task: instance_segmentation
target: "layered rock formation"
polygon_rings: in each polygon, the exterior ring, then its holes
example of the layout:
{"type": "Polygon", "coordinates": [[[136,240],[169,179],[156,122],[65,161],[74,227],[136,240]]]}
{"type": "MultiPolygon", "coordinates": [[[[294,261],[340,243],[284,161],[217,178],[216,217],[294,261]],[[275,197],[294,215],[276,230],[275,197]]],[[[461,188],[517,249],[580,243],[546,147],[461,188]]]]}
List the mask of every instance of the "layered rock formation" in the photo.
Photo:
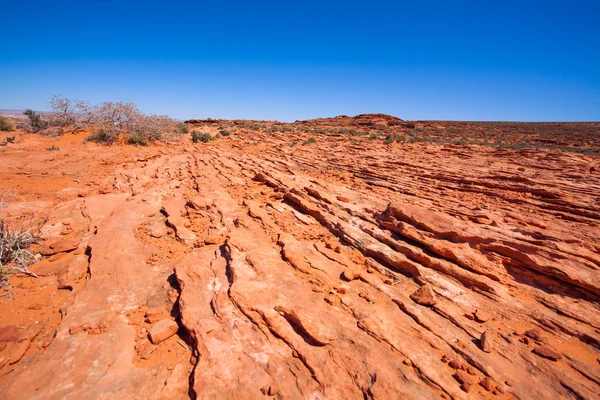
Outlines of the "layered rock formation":
{"type": "MultiPolygon", "coordinates": [[[[301,398],[320,399],[377,398],[513,398],[526,399],[571,398],[597,399],[600,391],[600,247],[600,175],[591,171],[598,159],[550,150],[514,150],[435,144],[416,144],[388,147],[368,138],[319,137],[317,144],[291,147],[286,133],[243,132],[207,145],[183,143],[132,151],[77,144],[51,161],[56,179],[76,162],[93,164],[105,175],[87,187],[57,187],[63,202],[52,196],[13,204],[1,211],[12,216],[34,212],[43,239],[38,250],[49,257],[31,267],[41,278],[13,277],[12,300],[2,299],[0,346],[0,397],[14,399],[81,398],[301,398]],[[28,308],[32,299],[46,299],[38,310],[28,308]]],[[[16,162],[0,172],[8,174],[25,152],[33,176],[37,152],[24,144],[1,155],[16,162]]]]}

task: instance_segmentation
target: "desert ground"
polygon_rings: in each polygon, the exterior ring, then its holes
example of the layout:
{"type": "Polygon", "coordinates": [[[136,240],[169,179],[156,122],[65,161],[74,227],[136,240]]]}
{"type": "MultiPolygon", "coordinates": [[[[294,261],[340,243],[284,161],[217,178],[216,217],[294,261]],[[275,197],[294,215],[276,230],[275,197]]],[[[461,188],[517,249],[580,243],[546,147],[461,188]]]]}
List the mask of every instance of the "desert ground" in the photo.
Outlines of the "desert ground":
{"type": "Polygon", "coordinates": [[[15,194],[0,210],[7,223],[29,227],[38,239],[32,248],[38,261],[27,268],[36,276],[10,272],[0,288],[0,399],[438,399],[600,399],[600,123],[531,123],[407,121],[379,114],[282,123],[252,121],[190,120],[187,125],[221,137],[207,143],[192,143],[189,133],[178,140],[144,146],[86,143],[87,130],[51,137],[20,131],[0,135],[0,192],[15,194]]]}

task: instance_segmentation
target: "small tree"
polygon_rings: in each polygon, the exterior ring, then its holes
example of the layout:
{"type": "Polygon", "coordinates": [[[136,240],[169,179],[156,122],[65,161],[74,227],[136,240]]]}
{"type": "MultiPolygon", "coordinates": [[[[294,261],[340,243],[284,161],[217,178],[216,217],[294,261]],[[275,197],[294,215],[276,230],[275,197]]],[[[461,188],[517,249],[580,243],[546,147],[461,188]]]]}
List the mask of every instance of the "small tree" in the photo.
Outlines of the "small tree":
{"type": "Polygon", "coordinates": [[[42,117],[37,113],[30,109],[26,109],[23,114],[28,117],[28,121],[29,129],[30,130],[37,133],[44,129],[49,125],[48,121],[42,119],[42,117]]]}

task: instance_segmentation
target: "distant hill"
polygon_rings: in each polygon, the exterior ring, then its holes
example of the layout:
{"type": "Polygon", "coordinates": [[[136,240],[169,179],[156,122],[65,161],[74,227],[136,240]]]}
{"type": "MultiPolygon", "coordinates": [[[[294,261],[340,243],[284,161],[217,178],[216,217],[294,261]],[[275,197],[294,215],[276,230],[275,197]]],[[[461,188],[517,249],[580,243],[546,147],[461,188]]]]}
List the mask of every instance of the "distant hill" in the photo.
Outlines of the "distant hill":
{"type": "Polygon", "coordinates": [[[306,124],[310,125],[312,124],[341,126],[339,125],[349,126],[385,127],[398,126],[402,126],[406,124],[405,121],[397,117],[385,114],[362,114],[352,117],[343,115],[337,116],[334,118],[320,118],[301,121],[296,121],[297,124],[306,124]]]}

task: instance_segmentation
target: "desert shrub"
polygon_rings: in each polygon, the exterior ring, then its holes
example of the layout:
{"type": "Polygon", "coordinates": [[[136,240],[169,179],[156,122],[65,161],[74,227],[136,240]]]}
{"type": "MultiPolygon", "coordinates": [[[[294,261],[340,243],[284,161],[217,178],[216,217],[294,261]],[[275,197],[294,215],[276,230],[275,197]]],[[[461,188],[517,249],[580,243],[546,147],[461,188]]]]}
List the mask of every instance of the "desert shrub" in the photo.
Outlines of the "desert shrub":
{"type": "Polygon", "coordinates": [[[41,131],[49,126],[49,122],[47,120],[43,120],[40,114],[37,113],[30,109],[26,109],[23,113],[28,119],[28,124],[27,129],[36,133],[41,131]]]}
{"type": "Polygon", "coordinates": [[[384,144],[391,144],[395,142],[400,143],[404,143],[406,142],[408,138],[406,136],[394,134],[387,134],[385,137],[384,144]]]}
{"type": "Polygon", "coordinates": [[[102,128],[98,128],[93,130],[91,135],[87,139],[87,141],[91,141],[96,143],[107,144],[113,144],[116,139],[117,135],[115,131],[113,130],[102,128]]]}
{"type": "Polygon", "coordinates": [[[163,115],[148,115],[141,112],[133,102],[104,102],[96,105],[92,105],[86,102],[73,100],[59,96],[53,96],[49,101],[52,111],[44,115],[48,119],[43,119],[40,115],[28,109],[23,113],[28,117],[30,130],[43,134],[62,134],[66,127],[76,130],[91,126],[93,133],[89,140],[102,143],[111,144],[122,138],[130,144],[130,136],[134,136],[134,144],[139,145],[143,142],[155,141],[188,132],[187,124],[177,124],[173,119],[163,115]],[[49,126],[62,128],[59,130],[46,131],[49,126]]]}
{"type": "Polygon", "coordinates": [[[9,132],[15,131],[13,126],[7,118],[1,117],[0,118],[0,131],[9,132]]]}
{"type": "Polygon", "coordinates": [[[13,136],[5,138],[1,143],[0,141],[0,146],[5,146],[9,143],[13,143],[16,137],[14,134],[13,136]]]}
{"type": "Polygon", "coordinates": [[[211,141],[216,139],[212,137],[209,133],[205,133],[195,130],[193,131],[192,132],[192,139],[193,143],[199,143],[197,142],[207,143],[211,141]]]}
{"type": "MultiPolygon", "coordinates": [[[[34,262],[34,253],[27,247],[36,241],[29,229],[23,226],[19,227],[11,227],[4,219],[0,219],[0,286],[4,285],[7,275],[7,270],[11,270],[20,272],[35,276],[37,276],[27,270],[27,266],[34,262]]],[[[13,194],[10,190],[0,197],[0,209],[13,194]]]]}
{"type": "Polygon", "coordinates": [[[225,129],[221,129],[220,132],[221,135],[226,137],[231,135],[231,132],[229,130],[225,129]]]}
{"type": "Polygon", "coordinates": [[[148,139],[142,134],[135,132],[133,132],[128,135],[127,139],[127,143],[132,145],[141,146],[147,146],[148,144],[148,139]]]}
{"type": "Polygon", "coordinates": [[[317,143],[317,139],[315,137],[311,137],[309,138],[302,143],[304,145],[317,143]]]}
{"type": "Polygon", "coordinates": [[[376,132],[372,132],[369,134],[369,138],[372,139],[377,139],[378,135],[376,132]]]}
{"type": "Polygon", "coordinates": [[[45,149],[48,151],[56,151],[60,150],[60,148],[53,145],[54,146],[52,146],[48,148],[45,149]]]}
{"type": "Polygon", "coordinates": [[[179,123],[175,125],[178,132],[185,134],[189,133],[189,128],[187,124],[183,123],[179,123]]]}

